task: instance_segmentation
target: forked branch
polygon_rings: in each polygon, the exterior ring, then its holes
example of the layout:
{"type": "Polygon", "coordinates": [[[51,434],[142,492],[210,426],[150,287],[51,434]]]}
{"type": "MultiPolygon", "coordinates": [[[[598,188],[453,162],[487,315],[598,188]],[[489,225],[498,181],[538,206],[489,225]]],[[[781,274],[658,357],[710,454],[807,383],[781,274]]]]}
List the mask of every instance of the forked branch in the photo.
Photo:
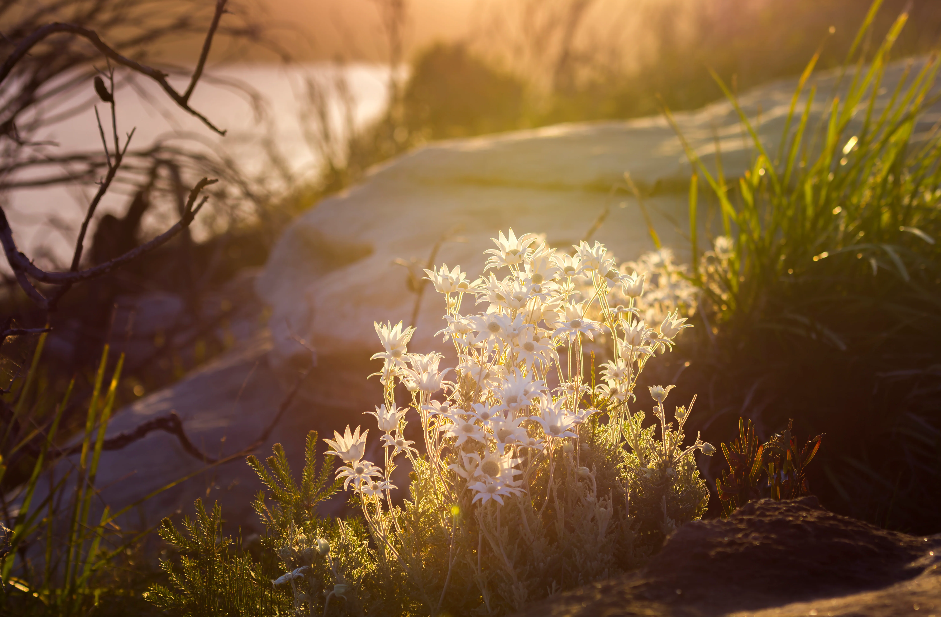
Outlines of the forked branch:
{"type": "Polygon", "coordinates": [[[160,70],[138,62],[119,53],[103,41],[95,31],[76,24],[56,22],[42,26],[20,41],[13,51],[0,66],[0,84],[7,79],[17,64],[26,56],[33,47],[49,37],[58,34],[69,34],[86,39],[107,59],[143,75],[156,82],[177,105],[198,119],[218,134],[225,135],[226,131],[218,128],[206,117],[189,106],[189,100],[203,71],[213,39],[228,0],[217,0],[214,15],[205,39],[200,57],[186,90],[181,94],[167,80],[168,74],[160,70]]]}

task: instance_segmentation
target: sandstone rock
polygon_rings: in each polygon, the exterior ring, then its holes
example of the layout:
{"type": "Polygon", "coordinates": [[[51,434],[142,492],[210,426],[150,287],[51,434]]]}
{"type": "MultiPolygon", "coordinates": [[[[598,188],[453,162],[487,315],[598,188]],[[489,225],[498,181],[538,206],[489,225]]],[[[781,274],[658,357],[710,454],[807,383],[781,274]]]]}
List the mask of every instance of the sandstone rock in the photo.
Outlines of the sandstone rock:
{"type": "MultiPolygon", "coordinates": [[[[645,201],[660,239],[683,254],[682,234],[688,231],[688,188],[691,169],[679,139],[663,117],[629,121],[569,124],[513,133],[431,144],[398,158],[373,171],[362,184],[322,202],[298,219],[280,238],[257,285],[259,295],[270,304],[275,365],[288,367],[298,348],[290,338],[293,333],[313,343],[322,358],[352,353],[367,357],[378,348],[373,321],[410,322],[418,301],[417,331],[410,349],[428,351],[434,348],[433,334],[442,327],[442,298],[427,286],[421,300],[407,289],[408,271],[393,262],[414,260],[413,271],[420,273],[437,243],[444,240],[434,257],[434,264],[460,265],[476,277],[484,264],[481,254],[499,230],[546,233],[550,244],[565,247],[580,240],[607,205],[613,210],[595,235],[621,259],[633,259],[654,248],[636,199],[626,190],[623,179],[625,171],[648,197],[645,201]]],[[[752,152],[749,140],[732,105],[721,101],[694,112],[675,115],[681,131],[697,154],[711,166],[718,147],[727,175],[738,176],[751,166],[752,152]]],[[[791,79],[759,88],[741,97],[741,106],[752,119],[772,155],[783,130],[796,83],[791,79]]],[[[815,80],[818,93],[809,126],[816,127],[827,110],[826,95],[836,90],[840,75],[831,72],[815,80]]],[[[900,63],[889,68],[875,109],[884,107],[905,66],[900,63]]],[[[925,127],[935,120],[925,117],[925,127]]]]}
{"type": "Polygon", "coordinates": [[[521,617],[550,616],[554,617],[651,615],[670,616],[752,615],[766,617],[824,615],[885,616],[941,614],[941,535],[917,537],[881,529],[822,509],[814,496],[789,502],[761,501],[748,504],[727,520],[698,521],[685,525],[669,538],[660,553],[641,571],[594,584],[554,597],[522,613],[521,617]]]}

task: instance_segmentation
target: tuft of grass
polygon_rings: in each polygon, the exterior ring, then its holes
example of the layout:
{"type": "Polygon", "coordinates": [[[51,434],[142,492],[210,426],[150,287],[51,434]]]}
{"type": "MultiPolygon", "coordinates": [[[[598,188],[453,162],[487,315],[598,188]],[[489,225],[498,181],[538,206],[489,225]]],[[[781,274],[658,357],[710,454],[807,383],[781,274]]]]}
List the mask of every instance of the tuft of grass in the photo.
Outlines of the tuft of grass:
{"type": "Polygon", "coordinates": [[[939,67],[936,55],[908,64],[897,84],[885,81],[891,51],[909,16],[903,12],[870,58],[863,45],[882,1],[875,1],[853,43],[839,86],[825,103],[828,112],[818,128],[813,125],[811,111],[821,98],[811,79],[819,54],[811,59],[797,84],[778,148],[767,146],[727,85],[715,78],[735,109],[754,150],[754,163],[741,179],[712,172],[679,134],[696,174],[690,200],[691,222],[699,216],[695,182],[703,180],[709,197],[718,204],[722,234],[702,253],[702,238],[691,236],[695,267],[690,279],[702,292],[702,318],[711,337],[703,340],[700,372],[717,388],[731,393],[713,399],[713,414],[722,414],[738,406],[764,432],[782,428],[786,418],[794,417],[800,425],[835,436],[822,459],[822,495],[841,510],[885,525],[909,530],[938,531],[934,506],[939,498],[929,489],[941,480],[941,424],[934,401],[941,390],[941,247],[941,135],[925,114],[938,97],[933,88],[939,67]]]}

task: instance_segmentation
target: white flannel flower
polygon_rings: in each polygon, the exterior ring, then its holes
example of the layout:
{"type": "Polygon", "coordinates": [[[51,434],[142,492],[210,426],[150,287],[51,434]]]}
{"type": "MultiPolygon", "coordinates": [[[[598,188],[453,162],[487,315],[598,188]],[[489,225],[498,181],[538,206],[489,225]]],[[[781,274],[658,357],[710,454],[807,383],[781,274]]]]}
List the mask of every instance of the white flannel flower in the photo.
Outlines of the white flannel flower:
{"type": "Polygon", "coordinates": [[[344,485],[344,490],[348,489],[350,483],[354,483],[354,488],[358,491],[364,482],[372,482],[374,476],[382,476],[382,471],[379,467],[368,461],[364,460],[359,460],[348,465],[338,468],[336,478],[345,478],[344,485]]]}
{"type": "Polygon", "coordinates": [[[387,409],[385,404],[376,407],[376,412],[364,412],[368,414],[373,415],[377,418],[378,429],[388,434],[397,428],[400,420],[406,413],[408,409],[399,409],[393,405],[391,409],[387,409]]]}
{"type": "Polygon", "coordinates": [[[628,346],[633,347],[642,347],[650,340],[654,332],[648,328],[643,320],[636,321],[632,320],[629,322],[623,319],[621,323],[625,333],[624,343],[628,346]]]}
{"type": "Polygon", "coordinates": [[[605,257],[607,250],[600,242],[596,241],[593,247],[589,247],[588,242],[582,241],[576,248],[581,263],[585,270],[591,270],[600,271],[603,264],[607,265],[608,261],[605,257]]]}
{"type": "Polygon", "coordinates": [[[469,489],[477,492],[471,503],[476,503],[479,499],[483,504],[492,499],[503,506],[503,497],[514,495],[523,492],[518,488],[509,486],[501,482],[497,481],[495,482],[477,482],[468,486],[469,489]]]}
{"type": "Polygon", "coordinates": [[[564,309],[565,313],[560,327],[555,330],[554,336],[567,336],[570,340],[575,338],[578,333],[583,334],[593,341],[594,333],[601,333],[601,328],[598,323],[583,316],[583,309],[577,305],[571,304],[565,304],[564,309]]]}
{"type": "Polygon", "coordinates": [[[532,297],[532,290],[530,286],[518,280],[508,279],[486,287],[487,291],[487,295],[486,300],[490,302],[492,308],[494,305],[502,307],[506,311],[513,313],[520,311],[526,307],[532,297]]]}
{"type": "Polygon", "coordinates": [[[558,301],[552,301],[550,302],[538,302],[526,313],[525,317],[528,322],[537,326],[541,320],[549,330],[554,330],[562,324],[560,314],[562,303],[558,301]]]}
{"type": "Polygon", "coordinates": [[[492,361],[485,355],[477,356],[467,355],[463,355],[457,369],[458,374],[462,376],[468,376],[483,389],[488,388],[498,383],[503,378],[504,368],[503,366],[492,361]]]}
{"type": "Polygon", "coordinates": [[[296,579],[303,579],[306,572],[310,569],[309,566],[303,566],[283,575],[277,579],[272,581],[273,586],[276,586],[291,582],[296,579]]]}
{"type": "Polygon", "coordinates": [[[395,365],[404,366],[404,357],[407,352],[407,344],[410,340],[415,330],[414,326],[403,329],[401,321],[394,326],[389,323],[383,325],[375,321],[374,325],[375,329],[385,350],[386,351],[372,355],[372,359],[383,359],[395,365]]]}
{"type": "Polygon", "coordinates": [[[480,421],[485,423],[490,421],[490,419],[502,409],[501,405],[492,406],[485,403],[474,403],[472,406],[474,416],[480,421]]]}
{"type": "Polygon", "coordinates": [[[625,296],[631,298],[635,298],[639,297],[643,294],[645,281],[645,274],[639,274],[635,271],[632,275],[626,275],[621,277],[622,290],[625,296]]]}
{"type": "Polygon", "coordinates": [[[605,380],[610,381],[622,381],[626,379],[631,372],[631,367],[622,360],[610,361],[602,364],[602,375],[605,380]]]}
{"type": "Polygon", "coordinates": [[[531,372],[525,376],[516,368],[498,387],[499,395],[504,407],[512,412],[528,406],[544,391],[544,382],[540,380],[534,380],[531,372]]]}
{"type": "Polygon", "coordinates": [[[446,369],[440,372],[438,370],[438,365],[443,356],[436,352],[426,354],[409,354],[407,358],[411,368],[402,369],[403,382],[408,389],[413,392],[419,390],[424,392],[433,393],[450,383],[444,380],[444,376],[452,369],[446,369]]]}
{"type": "Polygon", "coordinates": [[[486,435],[481,428],[472,420],[467,420],[456,414],[451,417],[451,423],[443,426],[440,429],[445,432],[446,436],[457,438],[453,446],[461,446],[468,438],[482,443],[486,443],[486,435]]]}
{"type": "Polygon", "coordinates": [[[474,331],[474,325],[467,317],[459,315],[447,315],[445,318],[448,324],[446,327],[436,333],[435,336],[442,336],[443,341],[454,340],[461,343],[467,335],[474,331]]]}
{"type": "MultiPolygon", "coordinates": [[[[549,249],[543,245],[538,248],[532,255],[524,270],[526,276],[531,285],[535,286],[537,285],[542,286],[558,277],[562,273],[556,262],[554,249],[549,249]]],[[[542,293],[542,289],[534,290],[535,293],[542,293]]]]}
{"type": "Polygon", "coordinates": [[[598,409],[594,408],[584,408],[576,410],[573,415],[575,419],[575,424],[580,424],[587,420],[591,415],[599,411],[598,409]]]}
{"type": "Polygon", "coordinates": [[[335,430],[335,440],[323,439],[332,449],[324,454],[338,456],[345,462],[349,464],[359,460],[364,456],[366,441],[368,430],[363,432],[360,436],[360,426],[351,434],[349,424],[342,436],[335,430]]]}
{"type": "Polygon", "coordinates": [[[502,454],[507,446],[522,443],[526,440],[527,434],[525,428],[521,426],[522,418],[517,418],[501,413],[491,417],[490,423],[498,450],[502,454]]]}
{"type": "Polygon", "coordinates": [[[450,405],[447,401],[441,402],[436,400],[432,400],[422,406],[422,410],[427,412],[432,415],[444,415],[449,416],[452,412],[450,405]]]}
{"type": "Polygon", "coordinates": [[[559,438],[570,437],[574,437],[577,435],[570,430],[576,423],[577,418],[566,410],[562,409],[564,403],[564,399],[560,399],[553,401],[546,399],[542,399],[540,406],[540,416],[534,417],[534,420],[540,424],[547,437],[555,437],[559,438]]]}
{"type": "Polygon", "coordinates": [[[620,401],[624,401],[631,396],[631,393],[623,383],[618,381],[608,379],[605,384],[599,384],[597,387],[598,393],[605,398],[611,398],[620,401]]]}
{"type": "Polygon", "coordinates": [[[502,348],[505,343],[507,335],[507,329],[512,321],[508,316],[497,313],[488,313],[483,315],[479,315],[468,317],[474,326],[474,330],[478,333],[469,343],[476,345],[481,344],[488,348],[502,348]]]}
{"type": "Polygon", "coordinates": [[[470,287],[470,283],[465,280],[466,273],[461,273],[460,266],[456,266],[449,272],[447,265],[445,263],[438,271],[426,269],[423,271],[429,276],[425,277],[432,282],[437,292],[446,294],[449,293],[457,293],[469,291],[470,287]]]}
{"type": "Polygon", "coordinates": [[[404,451],[408,455],[416,455],[418,454],[417,450],[413,447],[414,441],[407,440],[399,432],[394,436],[390,434],[385,434],[380,438],[384,445],[393,448],[392,456],[395,456],[404,451]]]}
{"type": "Polygon", "coordinates": [[[363,482],[360,487],[360,491],[365,495],[369,497],[381,497],[385,491],[397,488],[397,487],[393,485],[387,480],[382,480],[380,481],[373,481],[363,482]]]}
{"type": "Polygon", "coordinates": [[[447,467],[455,472],[461,477],[468,481],[477,475],[477,469],[480,463],[480,457],[476,452],[464,453],[460,453],[461,459],[461,464],[452,464],[447,467]]]}
{"type": "Polygon", "coordinates": [[[687,318],[678,318],[678,311],[676,310],[673,312],[668,314],[661,324],[660,327],[660,334],[663,339],[672,340],[682,329],[692,327],[691,324],[686,324],[687,318]]]}
{"type": "Polygon", "coordinates": [[[569,255],[562,253],[555,256],[556,264],[564,277],[574,277],[583,273],[584,269],[580,257],[577,253],[574,255],[569,255]]]}
{"type": "Polygon", "coordinates": [[[498,268],[504,266],[509,266],[518,265],[524,261],[529,245],[539,239],[536,234],[528,233],[521,236],[517,239],[511,227],[506,237],[501,230],[499,233],[499,239],[491,239],[499,248],[485,251],[486,254],[493,255],[487,260],[485,269],[498,268]]]}
{"type": "Polygon", "coordinates": [[[512,352],[515,353],[519,361],[530,367],[534,367],[538,364],[544,366],[548,364],[553,360],[558,360],[558,353],[555,348],[551,345],[551,338],[539,339],[532,328],[526,330],[516,338],[513,342],[512,352]]]}
{"type": "Polygon", "coordinates": [[[475,477],[480,477],[485,481],[499,481],[508,486],[512,486],[516,484],[514,477],[523,473],[514,467],[521,462],[521,459],[514,458],[509,454],[499,454],[495,452],[488,452],[480,461],[475,473],[475,477]]]}

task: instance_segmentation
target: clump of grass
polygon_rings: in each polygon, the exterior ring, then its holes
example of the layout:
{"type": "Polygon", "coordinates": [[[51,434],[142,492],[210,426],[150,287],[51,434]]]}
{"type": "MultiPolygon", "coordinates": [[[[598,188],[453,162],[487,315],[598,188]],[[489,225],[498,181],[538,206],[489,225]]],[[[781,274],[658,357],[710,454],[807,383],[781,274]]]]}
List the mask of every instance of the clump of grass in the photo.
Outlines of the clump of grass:
{"type": "Polygon", "coordinates": [[[941,425],[925,404],[941,390],[935,365],[941,358],[941,246],[935,241],[941,233],[941,141],[936,126],[926,125],[925,112],[938,98],[933,89],[939,65],[936,56],[908,64],[897,84],[884,82],[891,50],[908,17],[902,13],[867,63],[863,43],[881,2],[875,1],[851,48],[847,64],[854,66],[828,101],[824,123],[817,129],[810,120],[820,95],[810,83],[817,56],[807,66],[793,95],[779,147],[763,144],[754,125],[725,85],[717,79],[738,113],[756,154],[751,169],[736,181],[724,177],[720,161],[714,174],[683,140],[695,171],[690,206],[694,266],[691,281],[702,290],[701,314],[715,340],[705,340],[701,363],[718,387],[739,393],[725,397],[726,410],[742,404],[762,430],[782,427],[786,417],[795,416],[800,425],[836,436],[823,460],[824,492],[841,510],[885,524],[910,529],[929,528],[936,497],[927,489],[941,478],[936,452],[941,444],[941,425]],[[697,181],[702,178],[720,209],[722,234],[705,250],[697,232],[697,181]]]}

